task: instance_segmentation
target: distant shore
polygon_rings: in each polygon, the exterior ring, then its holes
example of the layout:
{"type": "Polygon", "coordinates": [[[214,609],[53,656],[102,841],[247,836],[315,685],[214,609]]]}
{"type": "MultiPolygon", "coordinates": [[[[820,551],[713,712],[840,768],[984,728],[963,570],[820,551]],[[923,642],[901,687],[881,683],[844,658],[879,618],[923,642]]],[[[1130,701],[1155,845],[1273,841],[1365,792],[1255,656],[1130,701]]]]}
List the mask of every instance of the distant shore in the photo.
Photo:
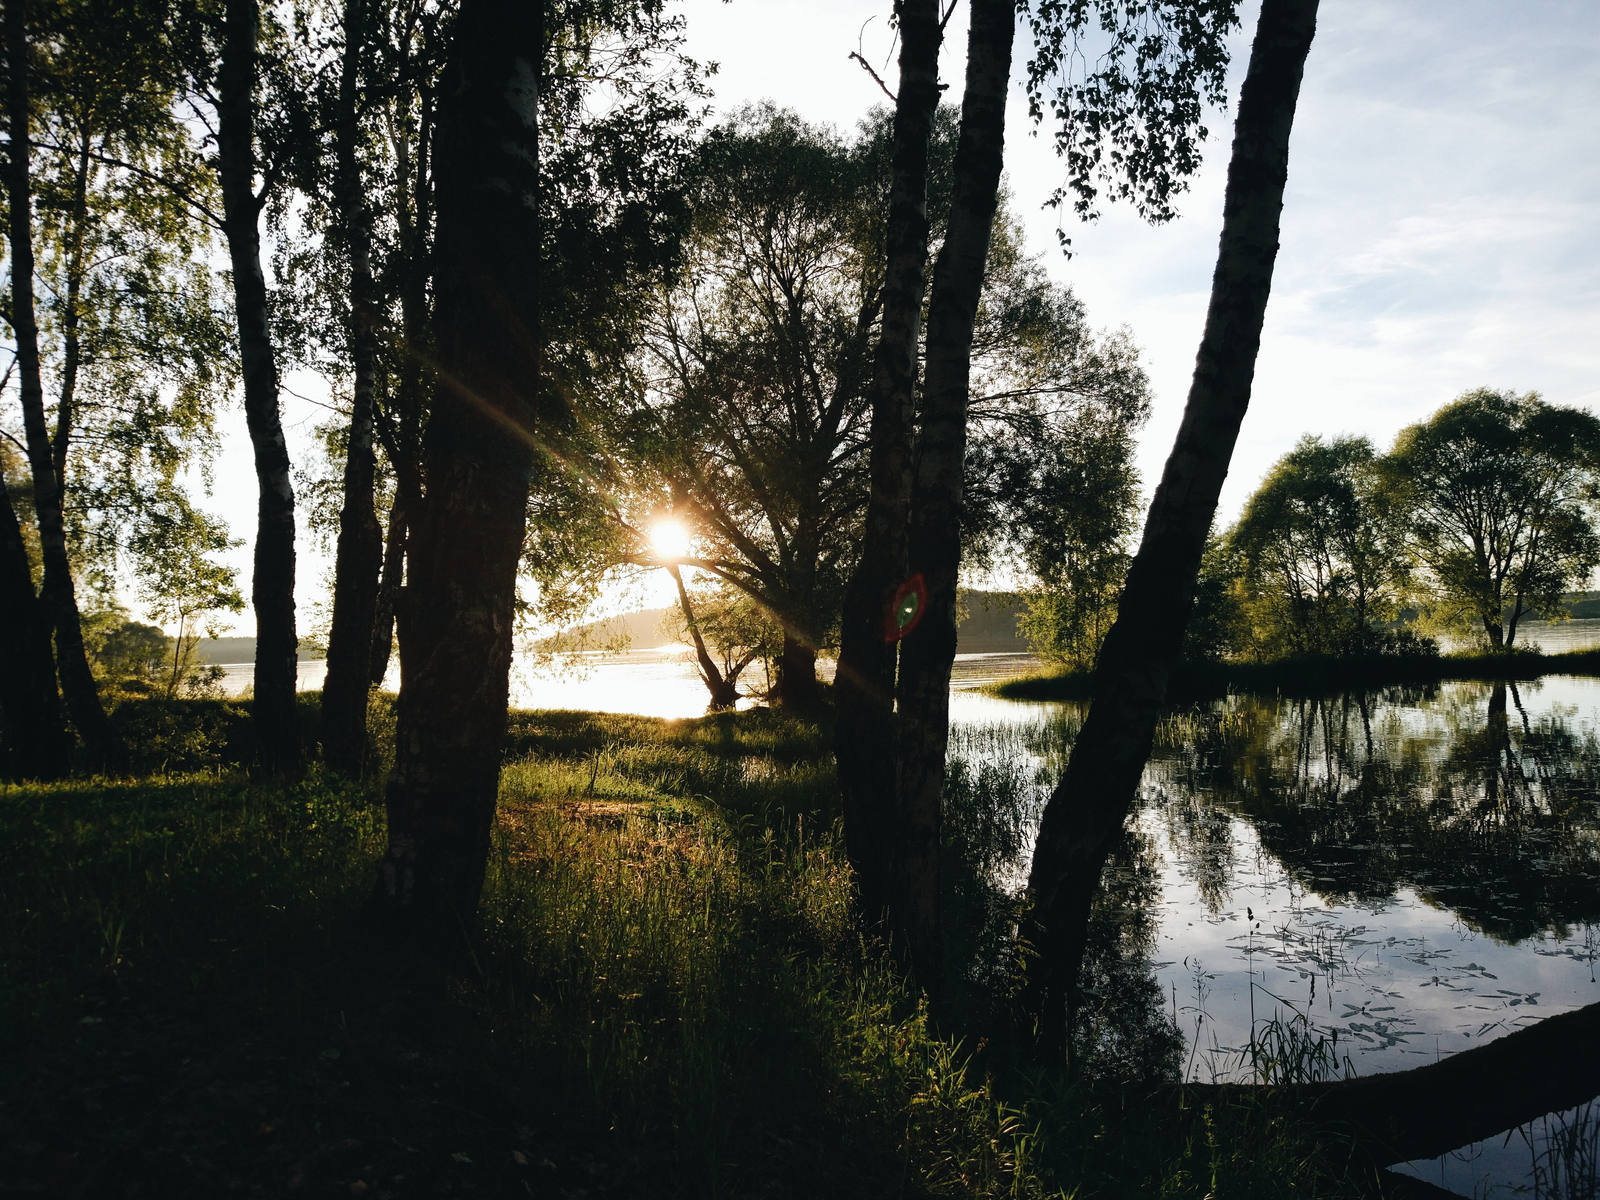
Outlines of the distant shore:
{"type": "MultiPolygon", "coordinates": [[[[1600,649],[1554,653],[1519,651],[1504,654],[1458,653],[1439,656],[1381,657],[1354,660],[1304,659],[1260,663],[1226,662],[1183,663],[1175,670],[1168,690],[1173,699],[1205,699],[1237,692],[1312,696],[1357,689],[1432,683],[1453,680],[1522,681],[1553,674],[1600,675],[1600,649]]],[[[985,685],[982,691],[998,698],[1013,700],[1056,701],[1088,699],[1093,695],[1093,671],[1071,671],[1023,676],[985,685]]]]}

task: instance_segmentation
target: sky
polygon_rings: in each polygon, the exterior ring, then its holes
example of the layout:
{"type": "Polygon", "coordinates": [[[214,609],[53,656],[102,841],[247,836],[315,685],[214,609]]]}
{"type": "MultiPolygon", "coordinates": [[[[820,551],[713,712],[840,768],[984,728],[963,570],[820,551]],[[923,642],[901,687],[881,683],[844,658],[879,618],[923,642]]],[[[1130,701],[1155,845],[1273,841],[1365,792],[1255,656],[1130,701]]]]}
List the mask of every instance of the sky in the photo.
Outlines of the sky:
{"type": "MultiPolygon", "coordinates": [[[[1254,391],[1221,505],[1221,520],[1231,520],[1266,470],[1304,434],[1362,434],[1383,451],[1398,432],[1466,390],[1480,386],[1538,392],[1550,402],[1600,410],[1600,71],[1600,2],[1582,0],[1323,0],[1292,137],[1282,237],[1254,391]]],[[[1008,117],[1007,176],[1014,210],[1053,278],[1078,292],[1095,327],[1128,327],[1141,347],[1156,399],[1138,457],[1148,489],[1158,477],[1181,415],[1204,318],[1219,233],[1231,113],[1213,113],[1205,163],[1171,223],[1152,228],[1128,208],[1109,207],[1098,222],[1068,228],[1075,254],[1067,260],[1056,246],[1057,213],[1041,206],[1062,179],[1046,136],[1034,136],[1017,81],[1008,117]]],[[[765,99],[847,132],[885,95],[849,54],[859,49],[895,87],[888,0],[682,0],[691,55],[720,66],[711,81],[717,113],[765,99]]],[[[213,500],[241,537],[253,531],[254,491],[241,413],[227,421],[213,500]]],[[[310,453],[309,428],[328,414],[307,400],[285,396],[285,419],[298,454],[310,453]]],[[[299,598],[304,611],[329,595],[326,557],[305,545],[299,598]]],[[[965,41],[964,3],[951,21],[940,73],[959,98],[965,41]]],[[[1233,44],[1232,101],[1246,62],[1258,5],[1247,4],[1233,44]]],[[[285,381],[305,397],[326,394],[316,379],[285,381]]],[[[1023,31],[1014,81],[1029,46],[1023,31]]]]}

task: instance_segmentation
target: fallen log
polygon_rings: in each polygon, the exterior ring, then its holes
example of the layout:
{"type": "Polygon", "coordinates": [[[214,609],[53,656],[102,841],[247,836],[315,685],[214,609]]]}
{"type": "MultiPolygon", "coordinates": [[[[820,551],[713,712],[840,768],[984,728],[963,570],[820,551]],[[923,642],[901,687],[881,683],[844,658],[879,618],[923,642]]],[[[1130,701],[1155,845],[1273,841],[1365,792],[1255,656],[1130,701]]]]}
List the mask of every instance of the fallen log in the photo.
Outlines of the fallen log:
{"type": "MultiPolygon", "coordinates": [[[[1600,1003],[1548,1018],[1489,1043],[1416,1069],[1321,1083],[1289,1085],[1271,1089],[1277,1097],[1302,1108],[1312,1120],[1350,1132],[1360,1148],[1376,1165],[1430,1159],[1600,1097],[1600,1003]]],[[[1203,1100],[1221,1104],[1261,1096],[1266,1085],[1187,1084],[1184,1091],[1203,1100]]]]}

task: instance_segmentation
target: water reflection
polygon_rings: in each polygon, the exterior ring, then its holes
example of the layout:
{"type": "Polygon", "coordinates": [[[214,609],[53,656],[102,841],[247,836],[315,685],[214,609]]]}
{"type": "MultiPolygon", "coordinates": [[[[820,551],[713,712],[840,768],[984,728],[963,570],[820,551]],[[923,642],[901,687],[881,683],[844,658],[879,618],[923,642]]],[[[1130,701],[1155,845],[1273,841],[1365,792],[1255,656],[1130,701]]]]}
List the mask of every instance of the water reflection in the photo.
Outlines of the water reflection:
{"type": "MultiPolygon", "coordinates": [[[[1183,1074],[1200,1080],[1249,1078],[1256,1070],[1248,1048],[1267,1020],[1304,1014],[1311,1034],[1336,1047],[1338,1061],[1359,1073],[1400,1069],[1478,1044],[1544,1016],[1599,1000],[1600,908],[1600,681],[1565,677],[1519,686],[1457,683],[1314,700],[1232,696],[1165,721],[1126,849],[1107,881],[1144,914],[1143,934],[1124,912],[1108,937],[1166,1000],[1160,1011],[1126,993],[1121,1002],[1155,1044],[1174,1022],[1185,1035],[1183,1074]]],[[[1011,806],[1033,818],[1059,771],[1080,710],[1064,704],[1043,715],[1037,708],[956,731],[954,773],[972,773],[974,761],[1011,763],[1011,806]]],[[[1019,888],[1026,872],[1025,849],[994,871],[996,889],[1019,888]]],[[[1025,847],[1032,828],[1009,840],[1025,847]]]]}

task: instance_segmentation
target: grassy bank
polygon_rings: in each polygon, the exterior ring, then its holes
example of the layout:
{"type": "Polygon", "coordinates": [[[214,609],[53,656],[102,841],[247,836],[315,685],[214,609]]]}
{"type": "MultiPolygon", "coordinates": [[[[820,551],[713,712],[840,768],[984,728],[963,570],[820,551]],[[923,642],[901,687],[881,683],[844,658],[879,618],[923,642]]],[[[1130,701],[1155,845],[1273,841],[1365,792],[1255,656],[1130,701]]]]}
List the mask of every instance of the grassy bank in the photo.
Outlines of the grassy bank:
{"type": "Polygon", "coordinates": [[[552,712],[515,716],[489,882],[469,961],[441,965],[372,935],[359,918],[384,832],[373,788],[314,778],[292,789],[262,789],[223,768],[0,791],[0,1128],[0,1193],[82,1196],[344,1196],[747,1197],[1359,1196],[1365,1189],[1341,1167],[1340,1145],[1266,1107],[1213,1108],[1044,1073],[994,1093],[853,925],[825,737],[816,727],[765,712],[678,722],[552,712]]]}
{"type": "MultiPolygon", "coordinates": [[[[1198,662],[1181,664],[1172,676],[1170,695],[1181,700],[1207,699],[1235,692],[1266,693],[1311,697],[1365,688],[1459,680],[1520,681],[1551,674],[1600,675],[1600,649],[1550,654],[1524,650],[1506,654],[1464,653],[1436,656],[1390,657],[1350,660],[1326,659],[1300,659],[1269,662],[1198,662]]],[[[1093,694],[1093,672],[1067,671],[1018,677],[985,686],[982,691],[1004,699],[1044,701],[1087,699],[1093,694]]]]}

